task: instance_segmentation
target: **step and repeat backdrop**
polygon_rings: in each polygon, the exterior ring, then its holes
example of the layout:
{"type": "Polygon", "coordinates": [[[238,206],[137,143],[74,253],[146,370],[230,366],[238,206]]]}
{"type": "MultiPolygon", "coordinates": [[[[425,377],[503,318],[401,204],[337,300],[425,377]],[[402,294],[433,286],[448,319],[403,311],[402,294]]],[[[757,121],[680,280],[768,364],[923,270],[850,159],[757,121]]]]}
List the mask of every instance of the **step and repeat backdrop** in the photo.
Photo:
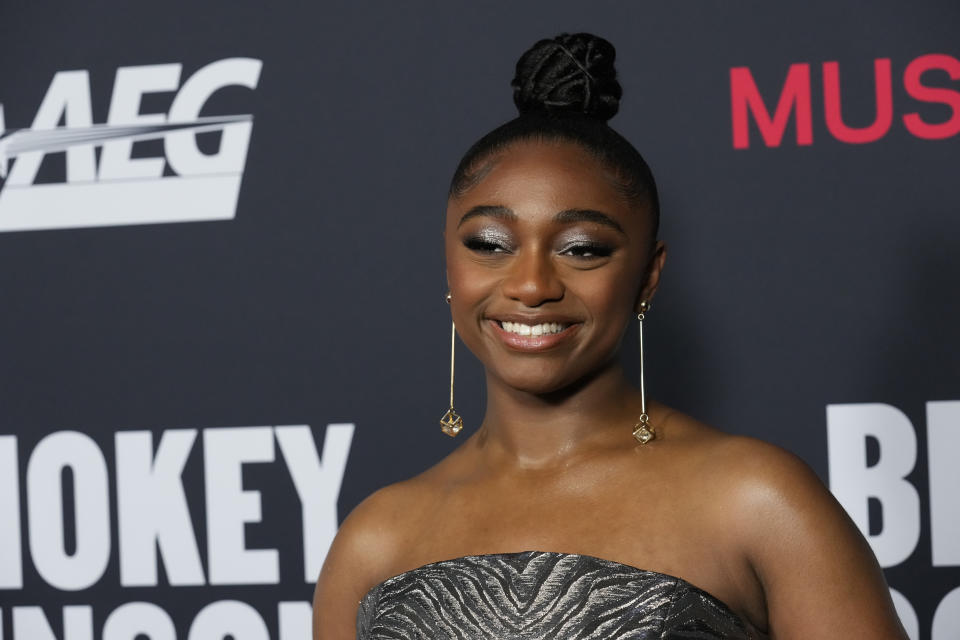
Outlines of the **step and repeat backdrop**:
{"type": "MultiPolygon", "coordinates": [[[[509,83],[517,56],[537,39],[565,31],[594,31],[615,43],[625,96],[614,125],[643,151],[660,183],[669,262],[648,327],[648,385],[659,399],[729,431],[763,438],[796,452],[816,470],[867,537],[885,570],[900,616],[913,639],[960,639],[960,30],[960,5],[953,0],[921,2],[513,2],[131,3],[110,0],[91,4],[4,3],[0,10],[0,563],[0,640],[256,640],[309,638],[311,590],[338,524],[370,491],[423,470],[457,445],[438,429],[447,400],[449,322],[441,242],[446,187],[459,157],[481,134],[513,116],[509,83]]],[[[463,350],[458,361],[458,409],[471,430],[482,420],[484,393],[480,367],[463,350]]],[[[624,364],[637,371],[629,339],[624,364]]]]}

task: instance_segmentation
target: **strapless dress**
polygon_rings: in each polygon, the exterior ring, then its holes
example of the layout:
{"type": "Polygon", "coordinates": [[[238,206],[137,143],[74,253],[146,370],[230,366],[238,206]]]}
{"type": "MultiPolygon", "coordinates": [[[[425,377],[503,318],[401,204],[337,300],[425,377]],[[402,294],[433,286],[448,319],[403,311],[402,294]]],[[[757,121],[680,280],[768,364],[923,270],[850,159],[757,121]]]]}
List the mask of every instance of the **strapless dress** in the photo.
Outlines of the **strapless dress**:
{"type": "Polygon", "coordinates": [[[590,556],[555,552],[528,551],[459,557],[428,564],[389,578],[371,589],[361,600],[357,618],[357,640],[680,640],[750,640],[764,638],[715,597],[680,578],[590,556]]]}

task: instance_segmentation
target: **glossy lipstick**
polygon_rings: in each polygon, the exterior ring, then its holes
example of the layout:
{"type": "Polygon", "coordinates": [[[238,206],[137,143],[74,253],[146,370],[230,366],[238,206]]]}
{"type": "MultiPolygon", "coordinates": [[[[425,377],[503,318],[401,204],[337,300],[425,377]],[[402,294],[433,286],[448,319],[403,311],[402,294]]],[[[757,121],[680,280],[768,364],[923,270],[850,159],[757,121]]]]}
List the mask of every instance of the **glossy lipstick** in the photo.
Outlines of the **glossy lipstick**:
{"type": "MultiPolygon", "coordinates": [[[[579,330],[581,323],[558,322],[554,324],[566,325],[561,331],[545,333],[538,335],[525,335],[512,331],[508,331],[501,326],[501,320],[488,319],[487,322],[494,334],[509,348],[513,350],[532,353],[550,349],[568,340],[579,330]]],[[[549,320],[534,321],[533,319],[525,319],[517,324],[525,324],[534,326],[540,324],[551,324],[549,320]]]]}

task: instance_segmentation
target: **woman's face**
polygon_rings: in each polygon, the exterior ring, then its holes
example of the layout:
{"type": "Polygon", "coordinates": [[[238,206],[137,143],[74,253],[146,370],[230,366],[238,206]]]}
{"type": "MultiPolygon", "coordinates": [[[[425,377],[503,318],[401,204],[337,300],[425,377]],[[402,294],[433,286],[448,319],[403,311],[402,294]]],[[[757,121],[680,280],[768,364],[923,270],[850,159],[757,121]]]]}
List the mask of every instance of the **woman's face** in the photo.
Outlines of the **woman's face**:
{"type": "Polygon", "coordinates": [[[627,323],[634,319],[639,302],[653,296],[665,254],[662,245],[650,246],[651,219],[646,207],[629,203],[605,168],[587,152],[573,143],[517,142],[481,167],[482,178],[464,193],[449,199],[446,218],[445,245],[452,314],[460,337],[484,365],[489,374],[514,388],[538,394],[560,390],[612,363],[627,323]]]}

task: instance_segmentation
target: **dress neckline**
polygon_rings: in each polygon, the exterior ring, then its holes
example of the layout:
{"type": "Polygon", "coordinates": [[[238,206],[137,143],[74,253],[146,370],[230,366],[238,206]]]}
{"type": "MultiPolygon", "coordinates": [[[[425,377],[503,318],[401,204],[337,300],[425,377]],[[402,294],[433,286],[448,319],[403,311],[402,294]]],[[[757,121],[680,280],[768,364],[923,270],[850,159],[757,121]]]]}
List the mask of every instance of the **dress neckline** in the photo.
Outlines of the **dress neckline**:
{"type": "Polygon", "coordinates": [[[631,565],[587,554],[559,552],[532,550],[509,552],[500,552],[464,555],[427,563],[391,576],[371,587],[360,601],[365,600],[379,588],[384,585],[410,576],[429,569],[466,560],[501,557],[510,558],[528,554],[536,554],[542,556],[550,556],[580,558],[618,567],[639,573],[654,576],[658,576],[675,581],[686,589],[702,594],[720,608],[739,621],[745,628],[754,629],[750,624],[723,601],[707,591],[678,576],[652,570],[644,569],[631,565]]]}

